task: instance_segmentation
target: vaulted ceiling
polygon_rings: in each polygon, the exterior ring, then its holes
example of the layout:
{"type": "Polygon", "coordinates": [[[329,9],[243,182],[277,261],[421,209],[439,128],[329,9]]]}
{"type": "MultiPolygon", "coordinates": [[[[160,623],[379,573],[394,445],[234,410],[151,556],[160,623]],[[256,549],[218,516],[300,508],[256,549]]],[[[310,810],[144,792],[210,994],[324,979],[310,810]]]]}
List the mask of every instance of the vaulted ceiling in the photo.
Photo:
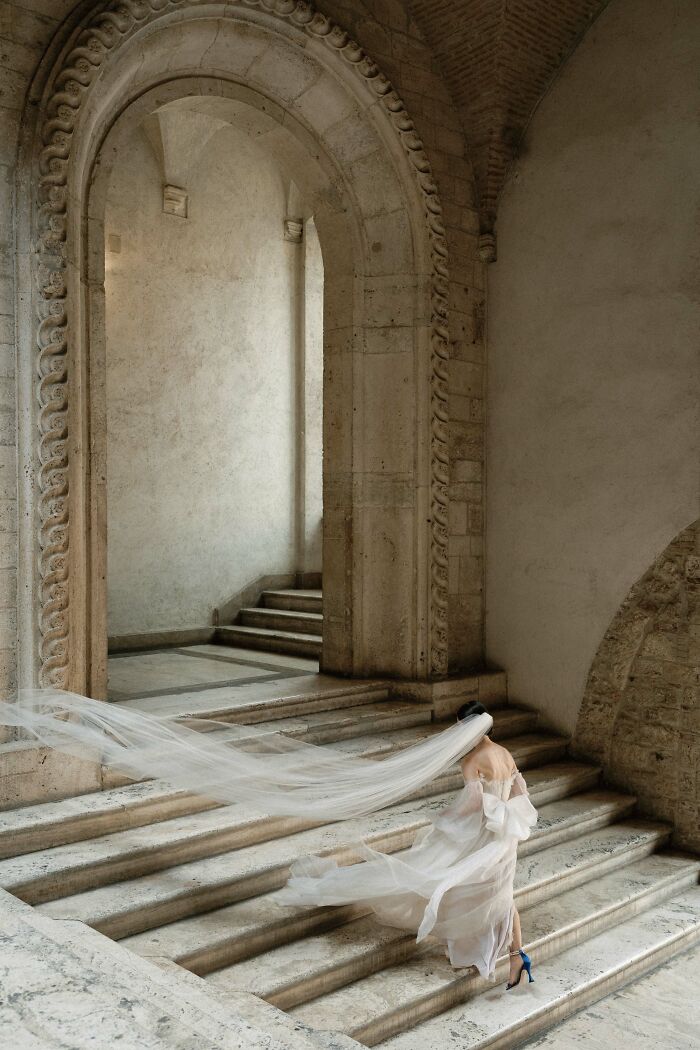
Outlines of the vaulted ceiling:
{"type": "Polygon", "coordinates": [[[481,231],[488,236],[494,229],[498,198],[530,117],[552,80],[608,0],[407,0],[412,14],[433,51],[460,111],[474,169],[479,197],[481,231]]]}

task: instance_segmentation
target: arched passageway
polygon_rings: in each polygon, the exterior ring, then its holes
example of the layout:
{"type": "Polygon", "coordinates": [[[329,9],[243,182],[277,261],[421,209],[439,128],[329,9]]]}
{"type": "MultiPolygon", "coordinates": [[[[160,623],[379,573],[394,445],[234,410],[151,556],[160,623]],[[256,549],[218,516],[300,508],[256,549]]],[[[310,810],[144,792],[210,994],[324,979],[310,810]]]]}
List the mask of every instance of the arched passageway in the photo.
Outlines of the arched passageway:
{"type": "MultiPolygon", "coordinates": [[[[276,124],[265,113],[240,101],[190,94],[156,109],[136,127],[128,119],[114,150],[105,202],[105,330],[104,381],[96,384],[93,418],[106,418],[107,628],[111,651],[211,640],[213,625],[226,625],[267,587],[319,587],[322,568],[322,437],[321,433],[323,265],[315,224],[293,178],[264,141],[276,124]]],[[[284,620],[321,632],[314,620],[263,612],[243,617],[258,623],[264,633],[235,629],[254,648],[268,644],[265,624],[285,627],[284,620]]],[[[279,638],[283,648],[295,641],[279,638]]]]}
{"type": "Polygon", "coordinates": [[[439,204],[422,146],[402,105],[372,64],[328,21],[295,8],[274,15],[245,5],[229,7],[225,19],[198,5],[179,4],[135,13],[101,14],[71,42],[49,79],[34,142],[26,146],[33,173],[23,200],[23,235],[39,245],[32,295],[23,300],[22,326],[38,341],[37,429],[26,430],[25,462],[40,461],[38,485],[30,497],[38,526],[23,554],[30,565],[37,541],[38,567],[23,606],[25,633],[38,646],[22,650],[24,674],[102,695],[106,655],[104,449],[105,422],[99,409],[104,370],[104,211],[109,172],[122,133],[164,105],[195,96],[232,100],[258,111],[270,125],[265,138],[293,176],[314,215],[324,259],[323,524],[325,619],[322,668],[339,673],[424,677],[447,670],[446,594],[447,496],[445,250],[439,204]]]}

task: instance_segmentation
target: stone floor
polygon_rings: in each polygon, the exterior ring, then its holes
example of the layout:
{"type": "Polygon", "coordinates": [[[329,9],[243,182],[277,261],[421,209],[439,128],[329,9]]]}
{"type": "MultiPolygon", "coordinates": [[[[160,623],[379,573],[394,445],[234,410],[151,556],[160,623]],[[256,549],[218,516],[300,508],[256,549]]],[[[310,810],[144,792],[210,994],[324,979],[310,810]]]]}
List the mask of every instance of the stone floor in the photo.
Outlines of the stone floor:
{"type": "Polygon", "coordinates": [[[108,695],[111,700],[122,700],[189,693],[217,688],[245,686],[256,682],[275,681],[318,673],[319,663],[314,659],[211,644],[203,644],[183,647],[111,654],[108,663],[108,695]]]}
{"type": "Polygon", "coordinates": [[[524,1044],[530,1050],[610,1050],[614,1046],[620,1050],[695,1050],[700,1044],[700,999],[698,995],[700,968],[700,946],[679,955],[664,965],[559,1024],[555,1029],[524,1044]]]}

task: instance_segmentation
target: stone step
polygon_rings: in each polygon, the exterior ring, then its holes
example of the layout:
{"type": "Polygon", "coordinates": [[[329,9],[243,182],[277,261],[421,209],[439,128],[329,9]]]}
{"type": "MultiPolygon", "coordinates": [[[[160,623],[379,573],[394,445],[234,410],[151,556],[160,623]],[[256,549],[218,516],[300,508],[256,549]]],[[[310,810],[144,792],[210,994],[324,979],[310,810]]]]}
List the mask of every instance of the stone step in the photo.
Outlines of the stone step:
{"type": "MultiPolygon", "coordinates": [[[[25,864],[2,874],[6,887],[22,899],[33,900],[60,891],[64,897],[39,904],[39,908],[56,917],[79,918],[112,937],[118,938],[281,887],[287,879],[290,864],[299,856],[313,854],[335,857],[340,864],[356,862],[358,857],[354,844],[362,838],[375,847],[392,853],[410,845],[418,829],[426,825],[428,813],[438,811],[454,796],[450,793],[398,804],[363,819],[345,821],[291,834],[283,838],[172,866],[163,871],[71,894],[72,883],[57,861],[46,874],[25,864]]],[[[613,792],[593,791],[543,805],[540,812],[541,822],[521,848],[521,855],[527,855],[552,844],[585,834],[620,819],[634,804],[634,799],[613,792]]],[[[106,856],[103,839],[83,844],[79,856],[61,858],[80,885],[85,885],[85,872],[106,856]]],[[[537,798],[537,784],[532,784],[533,798],[537,798]]],[[[104,864],[105,878],[109,878],[109,866],[104,864]]],[[[121,862],[128,864],[128,853],[121,862]]],[[[162,825],[150,829],[154,834],[162,825]]]]}
{"type": "MultiPolygon", "coordinates": [[[[0,813],[0,859],[74,842],[216,808],[219,804],[174,788],[161,780],[138,783],[64,800],[25,807],[0,813]]],[[[417,742],[427,733],[442,729],[444,725],[430,722],[432,714],[430,705],[408,701],[393,700],[366,704],[353,708],[316,712],[303,716],[279,719],[250,727],[251,735],[278,732],[317,744],[339,743],[360,734],[365,744],[352,753],[379,756],[399,747],[417,742]],[[401,735],[406,728],[423,727],[407,737],[401,735]],[[400,742],[392,749],[391,734],[400,736],[400,742]],[[363,732],[370,726],[375,730],[372,734],[363,732]]],[[[493,736],[497,739],[506,739],[537,722],[533,712],[505,707],[495,711],[493,736]]],[[[519,754],[523,770],[551,751],[543,741],[541,748],[521,746],[519,754]]],[[[461,786],[461,773],[456,768],[440,781],[439,790],[452,790],[461,786]]]]}
{"type": "MultiPolygon", "coordinates": [[[[283,718],[254,727],[258,736],[266,731],[279,732],[317,744],[334,743],[345,753],[374,757],[390,754],[444,730],[449,723],[432,721],[433,714],[431,705],[412,701],[390,700],[347,709],[313,713],[307,716],[283,718]]],[[[490,735],[497,740],[507,739],[515,746],[515,737],[524,762],[528,762],[530,742],[534,745],[538,757],[550,753],[558,758],[565,754],[568,739],[545,733],[528,733],[537,727],[537,715],[533,712],[508,706],[493,710],[494,725],[490,735]]]]}
{"type": "MultiPolygon", "coordinates": [[[[264,895],[244,900],[204,914],[196,915],[126,938],[123,944],[143,956],[166,956],[198,974],[208,974],[227,966],[305,937],[313,937],[369,913],[369,909],[360,905],[321,908],[291,907],[278,902],[278,890],[264,895]]],[[[627,821],[595,831],[585,838],[579,838],[533,855],[523,873],[516,871],[515,893],[520,907],[553,893],[553,886],[572,888],[650,854],[666,840],[670,830],[664,825],[627,821]]]]}
{"type": "Polygon", "coordinates": [[[533,957],[533,984],[517,989],[516,994],[501,992],[495,1009],[493,993],[477,995],[433,1019],[388,1039],[383,1045],[389,1050],[506,1050],[538,1034],[575,1012],[609,994],[700,941],[700,889],[694,886],[538,964],[533,957]]]}
{"type": "MultiPolygon", "coordinates": [[[[426,1008],[436,1013],[459,1000],[446,998],[445,987],[459,996],[466,982],[433,945],[417,945],[414,934],[380,925],[372,916],[356,919],[336,929],[273,950],[210,975],[209,982],[223,989],[250,991],[279,1008],[289,1010],[393,965],[394,969],[386,981],[398,984],[406,971],[410,980],[399,985],[410,990],[425,1011],[405,1009],[397,1020],[404,1027],[428,1016],[426,1008]],[[430,968],[435,974],[440,994],[418,999],[415,993],[428,963],[417,963],[408,971],[395,965],[419,955],[430,955],[430,968]],[[418,984],[412,974],[418,970],[418,984]]],[[[544,902],[521,912],[529,943],[539,961],[574,943],[584,932],[588,937],[697,882],[700,861],[657,854],[634,862],[575,889],[567,889],[567,869],[563,867],[554,894],[544,902]]],[[[536,865],[527,871],[528,885],[536,883],[536,865]]],[[[335,1027],[337,1015],[331,1006],[326,1016],[335,1027]]],[[[354,1035],[363,1041],[368,1034],[375,1041],[373,1031],[354,1035]]],[[[521,886],[515,893],[517,903],[523,895],[521,886]]],[[[313,1006],[318,1013],[324,1010],[323,1002],[313,1006]]],[[[346,998],[354,996],[354,989],[348,989],[346,998]]],[[[377,1032],[384,1030],[374,1021],[377,1032]]]]}
{"type": "Polygon", "coordinates": [[[322,591],[309,589],[269,589],[262,592],[259,605],[266,608],[318,613],[322,613],[322,591]]]}
{"type": "Polygon", "coordinates": [[[321,639],[323,631],[323,615],[315,612],[270,609],[265,607],[259,608],[244,608],[239,611],[238,619],[233,626],[243,626],[255,628],[262,628],[267,630],[297,633],[316,636],[321,639]]]}
{"type": "Polygon", "coordinates": [[[386,681],[376,679],[340,681],[330,675],[311,674],[282,681],[265,681],[244,686],[216,688],[190,693],[137,698],[119,702],[120,706],[179,720],[206,719],[250,725],[316,712],[322,712],[378,702],[389,698],[389,688],[386,681]]]}
{"type": "MultiPolygon", "coordinates": [[[[38,904],[123,880],[138,878],[167,868],[279,838],[285,838],[302,831],[324,825],[291,817],[275,817],[262,814],[257,808],[241,804],[216,808],[121,831],[8,858],[0,862],[0,885],[25,901],[38,904]]],[[[458,770],[446,774],[413,794],[410,812],[434,809],[436,798],[441,806],[450,798],[446,793],[463,782],[458,770]]],[[[382,811],[390,818],[395,811],[400,819],[404,815],[405,802],[382,811]]],[[[550,793],[557,790],[557,778],[550,776],[550,793]]]]}
{"type": "MultiPolygon", "coordinates": [[[[565,757],[569,739],[544,732],[510,735],[508,728],[509,719],[499,719],[500,712],[494,712],[494,728],[498,731],[503,730],[508,740],[509,750],[518,752],[517,763],[525,769],[539,763],[559,761],[565,757]]],[[[338,743],[338,749],[348,754],[361,754],[367,757],[385,756],[408,747],[429,735],[439,732],[445,727],[445,723],[432,723],[434,724],[398,730],[387,734],[371,734],[355,737],[338,743]]],[[[517,722],[515,717],[510,723],[511,728],[516,728],[517,722]]]]}
{"type": "Polygon", "coordinates": [[[317,635],[299,632],[284,631],[279,629],[268,629],[261,627],[249,627],[240,625],[218,627],[215,632],[215,643],[258,650],[313,657],[321,657],[322,640],[317,635]]]}
{"type": "Polygon", "coordinates": [[[164,780],[152,780],[52,802],[42,803],[0,813],[0,860],[79,841],[108,833],[138,827],[188,814],[206,811],[218,807],[218,803],[176,788],[164,780]]]}

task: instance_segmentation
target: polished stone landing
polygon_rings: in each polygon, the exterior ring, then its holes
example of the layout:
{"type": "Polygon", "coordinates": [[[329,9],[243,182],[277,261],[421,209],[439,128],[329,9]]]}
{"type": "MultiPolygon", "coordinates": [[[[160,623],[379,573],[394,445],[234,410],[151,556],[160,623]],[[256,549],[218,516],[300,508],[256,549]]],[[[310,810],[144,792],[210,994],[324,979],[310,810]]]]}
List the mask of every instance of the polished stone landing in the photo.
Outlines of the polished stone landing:
{"type": "Polygon", "coordinates": [[[318,672],[318,661],[310,658],[211,644],[204,644],[147,651],[137,651],[111,654],[108,663],[108,699],[118,701],[144,697],[185,694],[215,688],[238,687],[262,681],[278,681],[318,672]]]}

